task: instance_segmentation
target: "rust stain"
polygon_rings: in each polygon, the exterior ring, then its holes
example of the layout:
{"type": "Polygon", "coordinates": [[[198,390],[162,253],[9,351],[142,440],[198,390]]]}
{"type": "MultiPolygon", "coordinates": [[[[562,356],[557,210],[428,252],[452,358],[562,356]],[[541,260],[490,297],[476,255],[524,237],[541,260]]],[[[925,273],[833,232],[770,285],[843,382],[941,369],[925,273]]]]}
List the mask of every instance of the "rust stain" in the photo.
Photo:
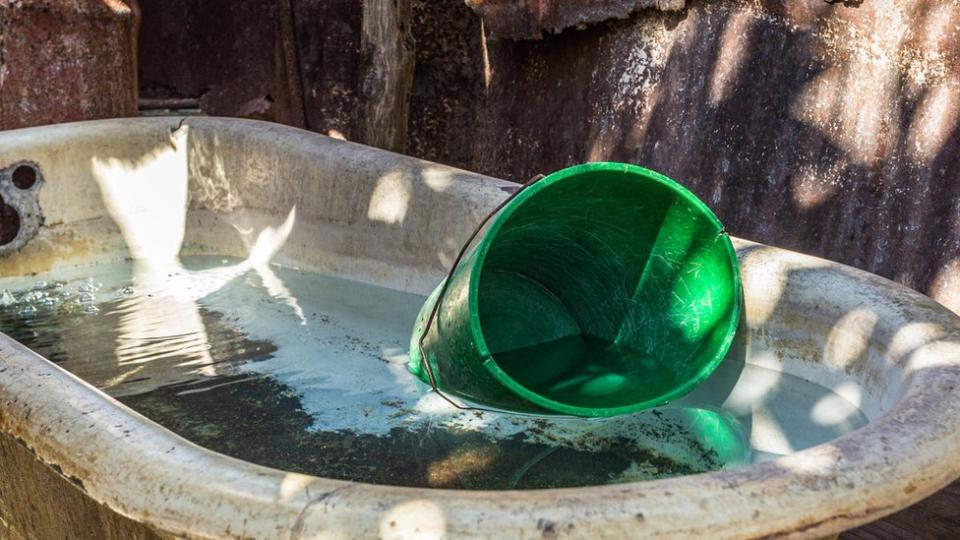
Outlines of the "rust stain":
{"type": "Polygon", "coordinates": [[[98,243],[88,238],[78,238],[72,235],[43,234],[50,230],[45,230],[36,238],[13,257],[4,260],[0,268],[0,277],[7,277],[29,275],[47,271],[58,265],[69,264],[73,262],[82,262],[98,251],[93,247],[98,243]]]}
{"type": "Polygon", "coordinates": [[[65,1],[26,0],[19,2],[8,2],[0,6],[0,16],[4,21],[3,39],[0,43],[0,67],[4,72],[0,93],[0,127],[8,129],[70,121],[135,115],[137,110],[137,75],[136,48],[139,14],[135,3],[118,0],[71,0],[65,1]]]}

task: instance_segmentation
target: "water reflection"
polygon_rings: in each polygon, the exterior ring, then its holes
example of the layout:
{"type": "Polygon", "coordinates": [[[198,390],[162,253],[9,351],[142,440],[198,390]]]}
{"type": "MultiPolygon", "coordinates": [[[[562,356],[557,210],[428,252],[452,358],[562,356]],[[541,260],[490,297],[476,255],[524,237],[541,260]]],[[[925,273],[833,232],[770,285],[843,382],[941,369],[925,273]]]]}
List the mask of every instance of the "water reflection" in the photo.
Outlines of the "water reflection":
{"type": "Polygon", "coordinates": [[[129,295],[112,306],[112,315],[117,316],[115,357],[118,365],[123,367],[110,379],[101,381],[102,388],[111,388],[134,380],[148,378],[158,385],[183,381],[187,374],[216,375],[219,369],[210,353],[213,346],[197,301],[220,290],[228,283],[251,270],[256,272],[270,295],[284,300],[302,322],[306,320],[297,301],[268,265],[285,243],[295,223],[296,211],[293,207],[283,223],[277,227],[265,227],[259,234],[246,259],[236,264],[197,271],[185,269],[179,259],[185,233],[188,198],[188,165],[187,154],[189,126],[183,125],[170,133],[169,143],[156,148],[137,160],[92,157],[92,171],[99,187],[105,208],[123,236],[133,262],[129,295]]]}

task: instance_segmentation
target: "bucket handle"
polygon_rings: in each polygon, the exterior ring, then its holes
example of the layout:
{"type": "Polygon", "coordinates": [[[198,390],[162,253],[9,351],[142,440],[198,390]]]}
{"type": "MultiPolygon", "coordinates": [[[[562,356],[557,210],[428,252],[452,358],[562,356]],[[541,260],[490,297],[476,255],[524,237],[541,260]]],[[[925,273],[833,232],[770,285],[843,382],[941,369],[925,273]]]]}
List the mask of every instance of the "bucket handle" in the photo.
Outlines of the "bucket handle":
{"type": "Polygon", "coordinates": [[[544,178],[544,174],[537,174],[530,178],[486,215],[473,231],[461,248],[449,269],[438,294],[418,341],[418,347],[422,361],[429,379],[432,390],[454,407],[461,410],[473,410],[491,412],[499,412],[492,409],[466,405],[457,402],[440,390],[430,364],[430,360],[424,349],[424,341],[432,327],[433,323],[437,316],[453,274],[476,237],[491,218],[527,188],[544,178]]]}

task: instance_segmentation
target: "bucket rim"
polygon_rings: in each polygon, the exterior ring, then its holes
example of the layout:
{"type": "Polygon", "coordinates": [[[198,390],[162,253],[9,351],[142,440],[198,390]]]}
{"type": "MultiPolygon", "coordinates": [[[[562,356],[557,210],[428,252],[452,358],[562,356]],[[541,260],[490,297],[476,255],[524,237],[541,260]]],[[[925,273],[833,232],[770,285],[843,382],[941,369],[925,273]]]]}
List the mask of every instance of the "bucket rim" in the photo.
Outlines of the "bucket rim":
{"type": "Polygon", "coordinates": [[[543,178],[526,188],[496,214],[478,242],[470,262],[471,267],[468,289],[468,324],[477,352],[483,360],[483,365],[491,375],[512,392],[535,405],[555,412],[577,416],[600,417],[614,416],[636,412],[665,404],[687,394],[712,374],[727,355],[735,337],[742,311],[742,284],[737,256],[729,236],[720,220],[706,204],[683,185],[660,173],[638,165],[614,162],[588,162],[559,170],[543,178]],[[555,184],[580,175],[599,171],[612,172],[636,175],[657,183],[673,192],[698,211],[714,225],[721,237],[732,272],[733,303],[731,316],[727,319],[723,339],[709,360],[691,377],[667,393],[633,404],[615,407],[581,407],[553,400],[531,390],[518,382],[500,367],[490,350],[483,335],[479,311],[479,283],[488,252],[499,231],[522,204],[531,197],[555,184]]]}

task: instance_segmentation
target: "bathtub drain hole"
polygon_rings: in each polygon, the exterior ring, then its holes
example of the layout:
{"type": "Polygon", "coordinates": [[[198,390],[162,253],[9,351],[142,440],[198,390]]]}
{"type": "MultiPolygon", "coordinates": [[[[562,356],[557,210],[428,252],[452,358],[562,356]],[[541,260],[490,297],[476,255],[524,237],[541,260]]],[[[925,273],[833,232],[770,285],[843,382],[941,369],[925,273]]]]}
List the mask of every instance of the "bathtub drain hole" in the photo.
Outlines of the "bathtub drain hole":
{"type": "Polygon", "coordinates": [[[12,176],[13,183],[17,188],[25,190],[33,187],[37,179],[37,174],[34,168],[28,165],[20,165],[13,171],[12,176]]]}
{"type": "Polygon", "coordinates": [[[20,216],[16,209],[6,204],[0,196],[0,246],[8,244],[16,238],[20,229],[20,216]]]}

